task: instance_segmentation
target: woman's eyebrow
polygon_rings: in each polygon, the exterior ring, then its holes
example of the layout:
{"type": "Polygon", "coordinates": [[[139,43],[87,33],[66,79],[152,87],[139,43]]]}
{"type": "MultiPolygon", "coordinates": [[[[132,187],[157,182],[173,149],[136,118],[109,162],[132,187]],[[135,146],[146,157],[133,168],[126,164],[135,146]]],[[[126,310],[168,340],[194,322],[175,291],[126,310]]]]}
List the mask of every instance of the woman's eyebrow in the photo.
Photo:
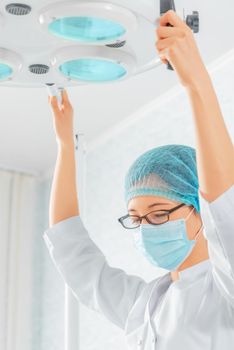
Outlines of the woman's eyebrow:
{"type": "MultiPolygon", "coordinates": [[[[161,205],[170,205],[170,203],[154,203],[148,206],[148,208],[150,208],[154,206],[161,205]]],[[[129,209],[129,212],[133,211],[137,211],[134,209],[129,209]]]]}

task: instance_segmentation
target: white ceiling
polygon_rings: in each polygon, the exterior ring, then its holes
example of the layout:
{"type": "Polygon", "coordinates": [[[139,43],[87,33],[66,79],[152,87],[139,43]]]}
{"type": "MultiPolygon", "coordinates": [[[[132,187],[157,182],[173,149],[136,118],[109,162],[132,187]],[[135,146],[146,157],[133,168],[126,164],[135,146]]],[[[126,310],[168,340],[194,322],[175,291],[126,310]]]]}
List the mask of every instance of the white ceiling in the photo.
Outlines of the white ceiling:
{"type": "MultiPolygon", "coordinates": [[[[54,164],[56,157],[56,145],[50,108],[47,101],[47,89],[33,88],[17,88],[0,86],[1,100],[0,129],[1,146],[0,151],[0,166],[6,168],[20,170],[28,172],[45,172],[54,164]]],[[[153,70],[134,77],[129,80],[117,83],[105,85],[91,85],[68,88],[68,92],[75,111],[75,120],[76,130],[85,134],[86,144],[90,144],[103,133],[128,117],[132,114],[158,97],[179,82],[175,72],[168,71],[163,64],[153,70]]],[[[198,45],[205,63],[208,64],[220,57],[233,48],[233,37],[234,33],[233,22],[234,4],[232,0],[214,1],[190,0],[189,7],[185,5],[186,13],[196,10],[200,11],[200,33],[196,35],[198,45]]],[[[182,0],[178,0],[174,2],[181,4],[182,0]]]]}

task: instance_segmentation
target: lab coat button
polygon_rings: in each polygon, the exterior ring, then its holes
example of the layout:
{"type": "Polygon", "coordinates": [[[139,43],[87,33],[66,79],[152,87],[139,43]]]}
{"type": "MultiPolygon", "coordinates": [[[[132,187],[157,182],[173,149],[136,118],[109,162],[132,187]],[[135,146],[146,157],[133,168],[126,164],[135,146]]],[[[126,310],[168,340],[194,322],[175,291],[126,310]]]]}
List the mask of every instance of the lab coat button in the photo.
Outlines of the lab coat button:
{"type": "Polygon", "coordinates": [[[152,340],[153,344],[155,342],[157,342],[157,337],[154,338],[153,336],[152,340]]]}
{"type": "Polygon", "coordinates": [[[142,345],[142,339],[139,339],[137,345],[138,343],[138,346],[142,345]]]}

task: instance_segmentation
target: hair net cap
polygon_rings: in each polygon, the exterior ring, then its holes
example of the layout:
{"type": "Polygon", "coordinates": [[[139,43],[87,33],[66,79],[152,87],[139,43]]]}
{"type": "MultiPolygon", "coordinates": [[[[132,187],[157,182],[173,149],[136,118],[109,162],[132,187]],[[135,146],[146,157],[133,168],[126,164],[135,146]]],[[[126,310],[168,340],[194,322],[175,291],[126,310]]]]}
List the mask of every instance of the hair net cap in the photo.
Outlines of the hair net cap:
{"type": "Polygon", "coordinates": [[[136,159],[129,169],[125,178],[125,196],[126,206],[133,197],[144,195],[156,195],[187,204],[188,205],[193,205],[198,212],[200,212],[199,197],[198,190],[199,186],[198,181],[196,161],[196,152],[194,148],[183,145],[165,145],[149,150],[136,159]]]}

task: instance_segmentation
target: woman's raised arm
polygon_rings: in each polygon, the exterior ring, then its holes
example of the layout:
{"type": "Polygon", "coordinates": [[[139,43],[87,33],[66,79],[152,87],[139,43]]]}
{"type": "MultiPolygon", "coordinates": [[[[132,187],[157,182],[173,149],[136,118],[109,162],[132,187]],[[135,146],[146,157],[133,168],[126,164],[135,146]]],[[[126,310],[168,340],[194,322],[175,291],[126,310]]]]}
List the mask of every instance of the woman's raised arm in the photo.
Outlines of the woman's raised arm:
{"type": "Polygon", "coordinates": [[[216,95],[211,80],[201,57],[192,31],[174,11],[170,9],[160,20],[160,25],[157,29],[158,40],[156,45],[162,60],[165,64],[165,59],[169,60],[176,72],[182,84],[186,89],[190,98],[194,119],[196,139],[197,163],[200,193],[207,201],[212,202],[234,185],[234,149],[231,138],[226,127],[216,95]],[[169,22],[173,27],[165,26],[169,22]]]}
{"type": "Polygon", "coordinates": [[[75,151],[73,133],[73,109],[68,98],[67,92],[64,89],[61,111],[59,108],[56,97],[49,97],[49,99],[53,112],[54,129],[56,134],[56,139],[58,146],[58,150],[56,163],[52,185],[51,192],[49,213],[50,227],[55,224],[70,217],[79,215],[78,196],[77,197],[76,178],[75,151]]]}

